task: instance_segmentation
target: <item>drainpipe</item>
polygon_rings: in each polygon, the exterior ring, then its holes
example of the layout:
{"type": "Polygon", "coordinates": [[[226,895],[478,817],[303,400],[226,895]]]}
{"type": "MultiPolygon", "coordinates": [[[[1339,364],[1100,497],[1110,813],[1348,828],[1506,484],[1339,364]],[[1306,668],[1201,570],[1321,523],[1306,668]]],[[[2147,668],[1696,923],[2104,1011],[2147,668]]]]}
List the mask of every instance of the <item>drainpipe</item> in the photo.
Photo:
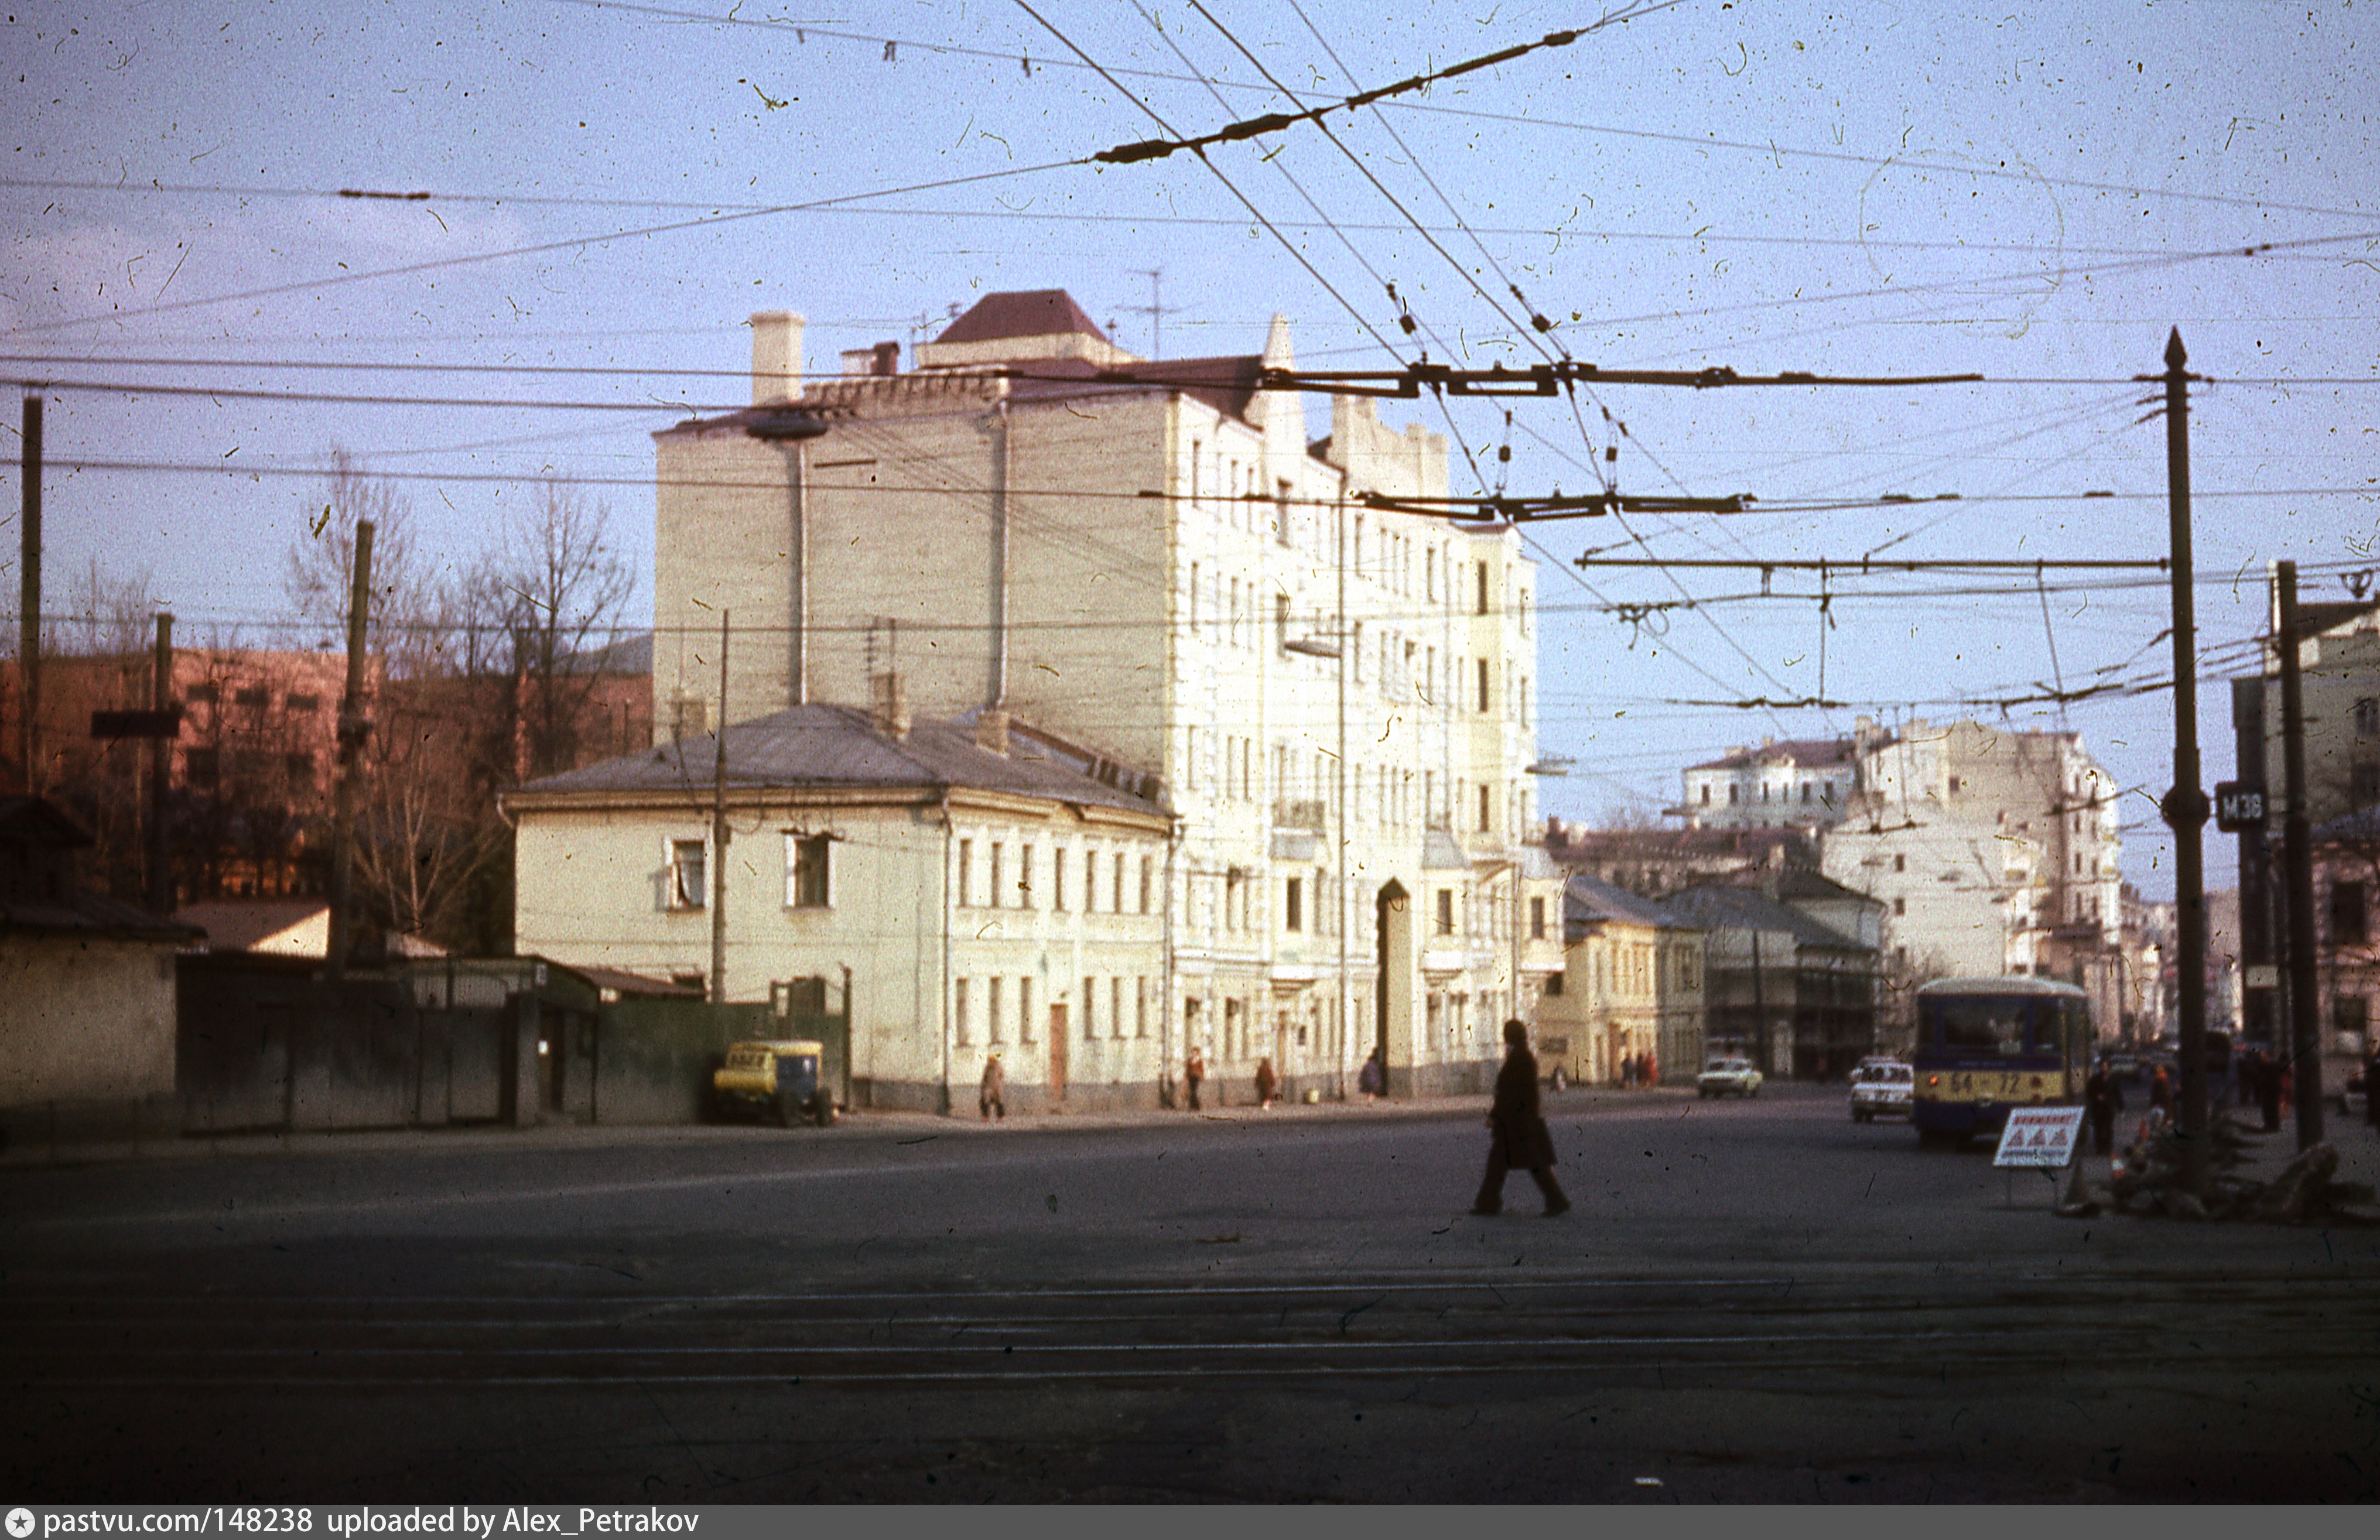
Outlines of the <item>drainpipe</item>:
{"type": "Polygon", "coordinates": [[[1009,568],[1010,540],[1009,499],[1011,470],[1009,401],[1003,396],[995,406],[994,488],[992,502],[993,542],[991,585],[993,607],[988,706],[1005,708],[1009,666],[1009,568]]]}
{"type": "Polygon", "coordinates": [[[950,794],[945,787],[939,806],[944,835],[941,891],[940,900],[942,941],[940,1005],[941,1111],[947,1116],[952,1110],[951,1073],[952,1062],[952,928],[954,916],[951,901],[953,853],[950,794]]]}

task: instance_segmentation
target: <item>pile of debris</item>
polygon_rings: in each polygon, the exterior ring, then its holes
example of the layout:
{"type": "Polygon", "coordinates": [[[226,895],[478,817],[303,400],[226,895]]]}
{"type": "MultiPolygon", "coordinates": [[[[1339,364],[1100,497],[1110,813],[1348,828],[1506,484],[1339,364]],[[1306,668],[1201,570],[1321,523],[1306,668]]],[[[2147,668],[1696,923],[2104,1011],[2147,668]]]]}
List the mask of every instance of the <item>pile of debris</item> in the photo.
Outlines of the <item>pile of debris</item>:
{"type": "Polygon", "coordinates": [[[2335,1181],[2339,1157],[2329,1143],[2316,1144],[2301,1153],[2269,1181],[2258,1181],[2239,1173],[2263,1141],[2228,1115],[2218,1115],[2210,1124],[2206,1196],[2203,1199],[2184,1184],[2182,1144],[2177,1127],[2154,1113],[2140,1139],[2118,1155],[2111,1182],[2106,1187],[2091,1184],[2057,1210],[2062,1217],[2089,1218],[2111,1207],[2116,1213],[2191,1220],[2232,1220],[2295,1224],[2315,1221],[2380,1222],[2368,1209],[2375,1201],[2374,1190],[2367,1184],[2335,1181]]]}

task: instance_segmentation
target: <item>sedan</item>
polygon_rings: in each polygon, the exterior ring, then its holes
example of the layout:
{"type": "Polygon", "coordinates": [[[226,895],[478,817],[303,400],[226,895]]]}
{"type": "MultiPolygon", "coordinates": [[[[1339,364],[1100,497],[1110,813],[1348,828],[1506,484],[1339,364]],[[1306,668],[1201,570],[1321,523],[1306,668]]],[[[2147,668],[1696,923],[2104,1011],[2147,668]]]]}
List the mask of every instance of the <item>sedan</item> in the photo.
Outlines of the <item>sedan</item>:
{"type": "Polygon", "coordinates": [[[1879,1117],[1910,1118],[1912,1110],[1913,1070],[1910,1064],[1889,1060],[1871,1059],[1863,1062],[1853,1075],[1850,1095],[1850,1111],[1854,1122],[1865,1122],[1879,1117]]]}
{"type": "Polygon", "coordinates": [[[1728,1095],[1756,1097],[1764,1077],[1749,1060],[1739,1058],[1723,1058],[1710,1060],[1696,1081],[1698,1096],[1706,1098],[1728,1095]]]}

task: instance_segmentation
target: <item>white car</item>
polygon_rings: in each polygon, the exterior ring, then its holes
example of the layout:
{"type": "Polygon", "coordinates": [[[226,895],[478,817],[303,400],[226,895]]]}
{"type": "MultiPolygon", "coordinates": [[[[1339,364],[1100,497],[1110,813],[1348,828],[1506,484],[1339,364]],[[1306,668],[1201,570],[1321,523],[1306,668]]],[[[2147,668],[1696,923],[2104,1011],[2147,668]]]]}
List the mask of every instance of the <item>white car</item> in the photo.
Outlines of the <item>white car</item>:
{"type": "Polygon", "coordinates": [[[1913,1067],[1891,1059],[1865,1059],[1853,1073],[1850,1097],[1850,1111],[1853,1122],[1865,1122],[1879,1117],[1911,1118],[1912,1110],[1913,1089],[1913,1067]]]}
{"type": "Polygon", "coordinates": [[[1741,1058],[1720,1058],[1709,1061],[1696,1081],[1698,1097],[1707,1098],[1729,1095],[1757,1097],[1764,1077],[1749,1060],[1741,1058]]]}

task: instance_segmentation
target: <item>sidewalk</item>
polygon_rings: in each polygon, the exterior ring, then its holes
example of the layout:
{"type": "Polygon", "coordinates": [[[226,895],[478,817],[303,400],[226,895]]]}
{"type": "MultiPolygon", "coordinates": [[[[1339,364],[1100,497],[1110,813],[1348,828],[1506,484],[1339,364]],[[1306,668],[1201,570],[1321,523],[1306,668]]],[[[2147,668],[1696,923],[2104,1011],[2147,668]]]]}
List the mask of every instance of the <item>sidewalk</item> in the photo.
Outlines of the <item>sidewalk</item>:
{"type": "MultiPolygon", "coordinates": [[[[66,1142],[53,1148],[24,1142],[0,1151],[0,1170],[139,1162],[335,1154],[462,1152],[501,1148],[528,1151],[660,1147],[747,1143],[803,1134],[757,1122],[660,1125],[542,1123],[528,1128],[492,1125],[211,1134],[126,1141],[66,1142]]],[[[1041,1132],[1158,1127],[1195,1122],[1252,1124],[1370,1119],[1483,1118],[1492,1099],[1483,1093],[1410,1100],[1281,1102],[1267,1110],[1245,1104],[1191,1111],[1183,1109],[1021,1113],[997,1123],[984,1123],[968,1105],[945,1113],[863,1110],[846,1111],[832,1136],[995,1136],[1009,1131],[1041,1132]]],[[[1690,1087],[1646,1090],[1575,1087],[1544,1096],[1548,1117],[1613,1111],[1692,1098],[1690,1087]]]]}

